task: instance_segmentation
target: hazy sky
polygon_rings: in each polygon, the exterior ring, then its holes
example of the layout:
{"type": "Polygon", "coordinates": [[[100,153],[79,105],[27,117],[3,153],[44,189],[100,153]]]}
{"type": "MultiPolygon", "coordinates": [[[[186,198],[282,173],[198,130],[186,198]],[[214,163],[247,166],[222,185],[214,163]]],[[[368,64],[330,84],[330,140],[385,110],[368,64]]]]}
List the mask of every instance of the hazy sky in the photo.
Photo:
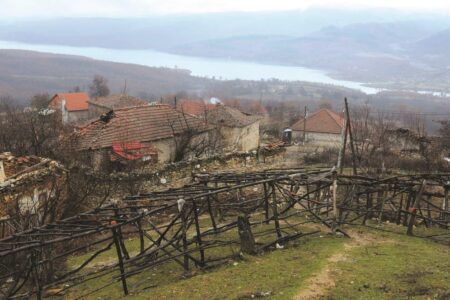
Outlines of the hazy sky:
{"type": "Polygon", "coordinates": [[[286,10],[304,9],[315,6],[336,7],[376,7],[393,8],[411,11],[443,11],[450,12],[450,0],[376,0],[304,0],[0,0],[0,17],[8,18],[23,17],[37,17],[84,16],[139,16],[156,14],[179,13],[206,12],[241,11],[286,10]]]}

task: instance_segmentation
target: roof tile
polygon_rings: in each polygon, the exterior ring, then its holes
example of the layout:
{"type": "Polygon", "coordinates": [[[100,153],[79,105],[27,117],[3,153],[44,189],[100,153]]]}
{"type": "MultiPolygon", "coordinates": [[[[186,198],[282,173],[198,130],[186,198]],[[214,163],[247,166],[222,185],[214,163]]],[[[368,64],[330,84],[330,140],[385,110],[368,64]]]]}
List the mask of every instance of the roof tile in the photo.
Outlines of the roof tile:
{"type": "MultiPolygon", "coordinates": [[[[326,109],[322,109],[317,111],[306,118],[306,124],[305,128],[306,132],[329,133],[336,134],[340,134],[345,123],[345,119],[333,111],[326,109]]],[[[301,119],[292,126],[292,130],[299,131],[303,131],[304,127],[304,119],[301,119]]]]}
{"type": "Polygon", "coordinates": [[[97,149],[111,147],[115,141],[129,141],[148,142],[171,137],[181,133],[189,128],[193,128],[200,131],[204,131],[209,129],[204,122],[200,119],[190,115],[181,113],[168,105],[157,104],[157,105],[140,106],[117,109],[101,116],[100,118],[82,128],[75,134],[78,139],[80,150],[91,149],[97,149]]]}

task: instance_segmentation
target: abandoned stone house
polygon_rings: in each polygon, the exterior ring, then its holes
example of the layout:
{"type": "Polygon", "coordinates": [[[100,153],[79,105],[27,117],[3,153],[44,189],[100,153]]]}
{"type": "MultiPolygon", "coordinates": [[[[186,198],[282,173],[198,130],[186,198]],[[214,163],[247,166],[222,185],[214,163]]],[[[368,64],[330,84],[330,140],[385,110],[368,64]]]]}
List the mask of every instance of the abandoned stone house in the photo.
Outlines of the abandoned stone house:
{"type": "Polygon", "coordinates": [[[61,119],[63,124],[77,123],[78,122],[87,120],[89,118],[88,105],[89,96],[85,93],[81,92],[78,93],[59,93],[54,95],[51,99],[49,103],[49,108],[53,109],[61,113],[61,119]]]}
{"type": "Polygon", "coordinates": [[[345,123],[345,119],[338,114],[328,109],[321,109],[306,117],[306,121],[303,117],[292,126],[292,139],[297,142],[303,141],[303,137],[305,136],[305,142],[309,144],[313,144],[326,147],[338,147],[341,142],[341,136],[345,123]]]}
{"type": "Polygon", "coordinates": [[[112,110],[128,107],[148,105],[148,102],[125,94],[115,94],[117,95],[112,95],[104,97],[100,97],[93,99],[88,100],[88,115],[90,119],[98,118],[99,116],[112,110]]]}
{"type": "Polygon", "coordinates": [[[94,121],[79,129],[74,135],[78,151],[87,154],[93,167],[97,169],[104,168],[113,164],[130,164],[140,162],[145,165],[171,162],[180,159],[180,154],[187,156],[197,156],[201,154],[201,148],[205,149],[209,140],[209,132],[211,128],[202,120],[191,115],[182,113],[168,105],[155,104],[123,108],[110,111],[94,121]]]}
{"type": "Polygon", "coordinates": [[[34,156],[15,157],[10,152],[0,153],[0,238],[5,237],[15,232],[24,230],[30,227],[45,224],[59,219],[63,212],[66,196],[67,198],[67,172],[62,165],[55,161],[34,156]]]}
{"type": "Polygon", "coordinates": [[[213,108],[208,110],[206,118],[209,125],[213,125],[220,134],[222,140],[222,145],[224,152],[241,151],[250,151],[258,148],[260,140],[259,127],[260,129],[260,117],[258,116],[246,114],[237,109],[221,104],[217,104],[213,108]]]}
{"type": "Polygon", "coordinates": [[[205,120],[209,125],[214,127],[220,138],[220,147],[222,152],[247,151],[257,149],[259,145],[259,135],[260,123],[263,116],[250,114],[233,107],[219,103],[215,104],[208,103],[202,100],[182,100],[177,103],[177,109],[185,113],[193,115],[205,120]]]}

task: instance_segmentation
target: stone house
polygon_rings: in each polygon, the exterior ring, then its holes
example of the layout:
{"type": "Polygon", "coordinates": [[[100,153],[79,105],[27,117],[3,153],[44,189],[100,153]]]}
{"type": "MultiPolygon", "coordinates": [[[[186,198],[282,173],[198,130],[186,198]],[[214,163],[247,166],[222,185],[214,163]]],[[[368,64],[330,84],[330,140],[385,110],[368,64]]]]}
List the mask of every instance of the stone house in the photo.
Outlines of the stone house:
{"type": "Polygon", "coordinates": [[[296,122],[292,127],[292,139],[297,142],[303,141],[304,131],[305,133],[305,143],[328,147],[338,147],[341,143],[341,135],[345,125],[345,119],[338,114],[328,109],[321,109],[306,117],[306,122],[303,118],[296,122]]]}
{"type": "Polygon", "coordinates": [[[89,117],[88,106],[89,96],[85,93],[79,92],[77,93],[59,93],[54,95],[51,99],[49,103],[49,108],[53,109],[61,113],[62,124],[68,124],[75,123],[87,120],[89,117]]]}
{"type": "Polygon", "coordinates": [[[110,111],[78,130],[74,135],[78,151],[88,154],[91,164],[97,169],[104,168],[114,162],[128,164],[140,162],[146,164],[165,163],[180,160],[180,155],[187,156],[200,156],[201,146],[206,149],[211,128],[202,120],[191,115],[182,113],[168,105],[154,104],[150,105],[122,108],[110,111]]]}
{"type": "Polygon", "coordinates": [[[4,238],[12,233],[25,230],[33,226],[37,226],[58,220],[62,217],[67,196],[67,172],[64,167],[57,162],[52,160],[34,156],[15,157],[10,152],[0,153],[0,238],[4,238]]]}
{"type": "Polygon", "coordinates": [[[237,109],[222,104],[218,104],[206,111],[206,117],[208,124],[215,126],[221,137],[223,150],[224,152],[241,151],[250,151],[258,148],[260,140],[259,127],[260,129],[260,117],[244,113],[237,109]]]}
{"type": "Polygon", "coordinates": [[[88,114],[90,119],[98,118],[99,116],[112,110],[128,107],[148,105],[148,102],[128,95],[122,94],[118,94],[116,95],[112,95],[104,97],[100,97],[93,99],[88,100],[88,114]]]}

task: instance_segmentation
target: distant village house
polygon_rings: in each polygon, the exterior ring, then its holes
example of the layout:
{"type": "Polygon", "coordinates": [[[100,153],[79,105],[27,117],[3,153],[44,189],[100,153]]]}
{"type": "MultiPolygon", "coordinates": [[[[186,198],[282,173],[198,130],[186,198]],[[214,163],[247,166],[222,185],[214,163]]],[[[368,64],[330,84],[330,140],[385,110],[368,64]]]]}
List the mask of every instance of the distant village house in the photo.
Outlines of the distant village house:
{"type": "Polygon", "coordinates": [[[306,143],[327,147],[336,147],[340,145],[342,132],[345,125],[345,119],[338,114],[328,109],[321,109],[306,117],[306,121],[303,117],[292,126],[292,139],[298,142],[303,141],[304,136],[306,143]]]}
{"type": "Polygon", "coordinates": [[[51,99],[49,103],[49,107],[61,113],[62,124],[66,124],[75,123],[86,120],[89,118],[88,106],[89,97],[86,93],[80,92],[78,93],[59,93],[54,95],[51,99]]]}

